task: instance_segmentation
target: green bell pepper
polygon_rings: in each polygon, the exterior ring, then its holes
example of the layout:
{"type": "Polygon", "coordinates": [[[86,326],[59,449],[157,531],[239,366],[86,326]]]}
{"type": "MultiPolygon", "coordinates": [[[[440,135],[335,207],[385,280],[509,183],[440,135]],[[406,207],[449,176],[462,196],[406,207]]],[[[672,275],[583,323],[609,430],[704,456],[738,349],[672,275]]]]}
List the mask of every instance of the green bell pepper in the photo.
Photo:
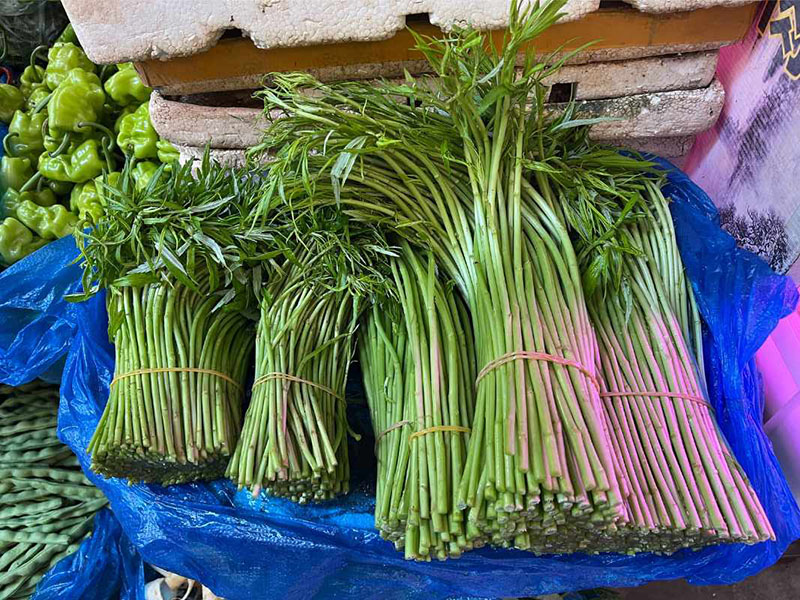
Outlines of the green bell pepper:
{"type": "Polygon", "coordinates": [[[119,125],[119,132],[117,136],[117,145],[126,154],[130,154],[139,159],[156,158],[158,154],[157,149],[158,134],[153,127],[150,120],[148,103],[143,103],[134,112],[122,118],[119,125]]]}
{"type": "Polygon", "coordinates": [[[52,206],[58,203],[58,199],[53,191],[48,188],[44,188],[39,191],[33,190],[29,190],[21,193],[19,197],[19,202],[30,201],[39,206],[48,207],[52,206]]]}
{"type": "Polygon", "coordinates": [[[40,156],[38,167],[41,174],[46,178],[57,181],[80,183],[87,181],[101,174],[107,162],[101,157],[102,148],[100,140],[90,139],[82,143],[71,152],[52,157],[45,153],[40,156]]]}
{"type": "Polygon", "coordinates": [[[32,92],[37,89],[44,89],[49,90],[43,80],[44,78],[45,69],[37,65],[28,65],[23,71],[19,78],[19,88],[25,98],[29,98],[32,92]]]}
{"type": "MultiPolygon", "coordinates": [[[[88,133],[72,134],[66,141],[67,146],[63,148],[63,153],[70,154],[81,144],[94,136],[87,132],[88,133]]],[[[48,134],[44,136],[43,144],[45,150],[50,153],[55,153],[65,142],[65,138],[63,135],[60,137],[54,137],[48,134]]]]}
{"type": "Polygon", "coordinates": [[[42,132],[43,124],[48,115],[44,111],[34,114],[30,114],[19,110],[14,113],[8,128],[8,142],[6,146],[12,155],[30,158],[33,163],[44,149],[44,142],[42,132]]]}
{"type": "MultiPolygon", "coordinates": [[[[51,93],[49,89],[43,84],[36,87],[28,97],[25,103],[25,110],[32,111],[38,107],[41,102],[50,97],[51,93]]],[[[40,108],[40,112],[47,112],[42,110],[40,108]]]]}
{"type": "Polygon", "coordinates": [[[162,138],[157,143],[157,155],[160,162],[169,164],[180,159],[179,151],[168,141],[162,138]]]}
{"type": "Polygon", "coordinates": [[[25,105],[25,98],[20,89],[15,86],[8,84],[0,84],[0,120],[6,123],[10,122],[14,113],[25,105]]]}
{"type": "Polygon", "coordinates": [[[0,201],[0,218],[16,217],[16,210],[21,202],[20,198],[21,194],[15,189],[8,189],[3,195],[0,201]]]}
{"type": "Polygon", "coordinates": [[[51,180],[47,180],[46,184],[48,187],[56,196],[61,197],[66,196],[70,193],[73,188],[75,184],[72,182],[66,182],[51,180]]]}
{"type": "Polygon", "coordinates": [[[79,43],[77,36],[71,23],[69,23],[55,41],[58,43],[72,43],[78,45],[79,43]]]}
{"type": "Polygon", "coordinates": [[[104,88],[109,97],[115,102],[122,106],[127,106],[133,104],[139,105],[148,100],[152,91],[152,89],[144,85],[139,76],[132,63],[125,63],[118,66],[120,70],[109,78],[104,84],[104,88]]]}
{"type": "Polygon", "coordinates": [[[44,239],[52,240],[64,237],[72,233],[73,228],[78,218],[71,213],[62,205],[58,204],[48,207],[39,206],[28,199],[22,202],[17,208],[17,219],[44,239]]]}
{"type": "Polygon", "coordinates": [[[48,188],[45,188],[40,191],[30,190],[21,193],[14,189],[8,189],[2,199],[2,204],[0,212],[3,217],[16,217],[18,208],[23,202],[28,201],[40,206],[49,207],[57,204],[58,200],[53,191],[48,188]]]}
{"type": "Polygon", "coordinates": [[[146,188],[155,173],[160,166],[151,161],[143,161],[137,163],[132,170],[135,188],[139,190],[146,188]]]}
{"type": "Polygon", "coordinates": [[[12,264],[23,258],[46,243],[46,240],[35,238],[32,232],[15,218],[6,218],[0,225],[0,258],[7,264],[12,264]]]}
{"type": "Polygon", "coordinates": [[[61,83],[53,93],[48,106],[48,128],[50,136],[61,139],[65,133],[87,131],[81,123],[98,121],[105,101],[105,95],[97,75],[78,69],[72,69],[63,79],[61,83]]]}
{"type": "MultiPolygon", "coordinates": [[[[97,224],[103,215],[106,204],[102,187],[103,177],[98,177],[93,180],[75,186],[70,196],[70,209],[73,213],[77,213],[81,221],[85,221],[93,224],[97,224]]],[[[121,172],[112,172],[107,174],[105,182],[109,185],[113,186],[117,185],[121,176],[121,172]]]]}
{"type": "Polygon", "coordinates": [[[88,58],[81,48],[70,42],[63,43],[58,41],[48,52],[48,64],[45,70],[44,80],[47,86],[51,90],[55,90],[73,69],[80,69],[87,72],[95,72],[95,66],[88,58]]]}
{"type": "Polygon", "coordinates": [[[4,156],[0,162],[0,191],[4,192],[8,189],[19,190],[33,175],[33,170],[30,158],[20,157],[4,156]]]}
{"type": "Polygon", "coordinates": [[[138,106],[130,105],[125,107],[124,107],[118,117],[116,118],[113,129],[116,134],[119,134],[122,126],[123,119],[129,115],[134,113],[138,108],[138,106]]]}

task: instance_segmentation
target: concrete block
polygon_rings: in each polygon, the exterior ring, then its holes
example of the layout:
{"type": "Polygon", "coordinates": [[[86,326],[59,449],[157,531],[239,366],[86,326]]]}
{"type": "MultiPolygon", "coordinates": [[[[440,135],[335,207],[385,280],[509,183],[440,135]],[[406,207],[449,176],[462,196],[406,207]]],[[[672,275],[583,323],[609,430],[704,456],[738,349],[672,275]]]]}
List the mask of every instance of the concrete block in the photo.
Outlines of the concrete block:
{"type": "Polygon", "coordinates": [[[752,0],[623,0],[628,4],[643,12],[656,13],[667,13],[689,11],[712,7],[713,6],[736,6],[750,3],[752,0]]]}
{"type": "MultiPolygon", "coordinates": [[[[708,42],[700,44],[658,45],[652,46],[630,46],[622,48],[588,49],[570,58],[561,72],[553,78],[554,82],[578,81],[579,74],[593,79],[579,86],[578,99],[587,99],[619,96],[628,93],[707,86],[713,74],[717,58],[717,50],[723,42],[708,42]],[[583,73],[577,66],[592,64],[599,67],[599,63],[608,63],[595,76],[590,72],[583,73]],[[653,60],[639,63],[634,61],[648,58],[653,60]],[[619,90],[610,93],[601,87],[619,90]]],[[[424,61],[391,61],[309,69],[308,72],[324,82],[331,81],[402,78],[405,71],[415,74],[423,74],[429,71],[429,65],[424,61]]],[[[211,91],[231,91],[255,89],[261,86],[265,73],[205,79],[198,82],[172,81],[165,85],[158,82],[157,87],[166,96],[196,94],[211,91]]]]}
{"type": "MultiPolygon", "coordinates": [[[[63,0],[63,4],[89,57],[98,64],[155,59],[161,60],[200,53],[212,47],[227,30],[238,30],[258,47],[265,49],[388,39],[405,27],[409,16],[426,15],[430,23],[446,30],[456,24],[470,23],[481,29],[499,29],[507,26],[510,0],[319,0],[151,0],[145,2],[131,2],[127,0],[63,0]]],[[[628,0],[641,12],[663,13],[680,12],[715,6],[745,5],[753,0],[628,0]]],[[[564,21],[576,20],[600,9],[600,0],[567,0],[564,21]]]]}
{"type": "MultiPolygon", "coordinates": [[[[590,131],[591,138],[605,141],[641,138],[686,137],[708,129],[718,118],[724,99],[722,84],[715,80],[706,88],[638,94],[619,98],[581,101],[577,103],[579,112],[586,117],[608,117],[614,120],[594,124],[590,131]]],[[[208,143],[213,149],[243,149],[258,143],[267,124],[261,110],[248,108],[202,106],[168,100],[154,91],[150,103],[151,117],[155,130],[176,145],[202,147],[208,143]]],[[[552,110],[559,110],[560,104],[551,104],[552,110]]]]}
{"type": "Polygon", "coordinates": [[[157,91],[151,95],[150,106],[151,121],[158,133],[176,145],[200,147],[210,144],[212,148],[229,149],[240,149],[259,144],[261,134],[267,125],[261,110],[249,108],[206,106],[173,101],[165,99],[157,91]]]}
{"type": "Polygon", "coordinates": [[[718,56],[718,52],[703,52],[680,56],[675,55],[623,61],[617,61],[577,65],[566,65],[546,83],[575,83],[575,99],[584,100],[619,97],[654,92],[695,89],[708,86],[713,78],[718,56]]]}
{"type": "MultiPolygon", "coordinates": [[[[346,2],[335,0],[151,0],[145,2],[131,2],[127,0],[63,0],[63,4],[89,57],[96,63],[110,63],[131,60],[161,59],[198,53],[212,47],[226,30],[239,29],[260,48],[288,47],[343,42],[387,39],[406,26],[406,15],[427,14],[431,23],[446,29],[455,24],[470,23],[482,29],[498,29],[507,26],[509,0],[353,0],[346,2]]],[[[598,9],[601,0],[567,0],[565,20],[574,20],[598,9]]]]}
{"type": "Polygon", "coordinates": [[[608,117],[614,120],[599,123],[591,126],[590,137],[597,140],[610,140],[624,138],[642,138],[686,136],[704,131],[712,126],[719,116],[724,102],[724,89],[716,78],[708,87],[694,90],[680,90],[634,95],[621,98],[578,102],[578,111],[587,118],[598,117],[608,117]]]}

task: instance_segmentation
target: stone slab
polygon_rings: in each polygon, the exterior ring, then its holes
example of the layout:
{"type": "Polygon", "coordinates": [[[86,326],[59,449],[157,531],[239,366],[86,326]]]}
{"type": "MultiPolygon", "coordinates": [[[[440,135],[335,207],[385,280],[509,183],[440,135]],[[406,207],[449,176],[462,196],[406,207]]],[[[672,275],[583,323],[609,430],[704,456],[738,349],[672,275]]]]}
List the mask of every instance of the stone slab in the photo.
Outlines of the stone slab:
{"type": "MultiPolygon", "coordinates": [[[[126,0],[63,0],[63,4],[88,55],[96,64],[191,55],[211,48],[227,30],[238,29],[260,48],[287,47],[387,39],[405,27],[408,15],[426,15],[431,24],[447,29],[453,25],[468,22],[482,29],[499,29],[507,26],[509,0],[371,0],[238,0],[149,0],[145,3],[126,0]]],[[[565,20],[574,20],[598,9],[601,0],[567,0],[565,20]]]]}
{"type": "Polygon", "coordinates": [[[724,89],[716,78],[708,87],[692,90],[681,90],[635,95],[614,99],[582,101],[578,103],[578,112],[587,118],[598,117],[607,117],[611,120],[592,125],[589,136],[597,140],[610,140],[624,138],[645,138],[692,135],[708,129],[715,123],[719,116],[724,102],[724,89]]]}
{"type": "MultiPolygon", "coordinates": [[[[509,0],[330,0],[152,0],[143,3],[125,0],[63,0],[63,4],[88,55],[95,63],[113,63],[127,61],[163,60],[201,53],[213,47],[226,32],[232,31],[250,39],[258,48],[265,49],[337,44],[390,39],[409,24],[421,22],[447,29],[456,24],[470,23],[483,30],[497,30],[507,26],[509,0]]],[[[630,0],[641,12],[664,13],[684,12],[701,8],[736,6],[749,0],[630,0]]],[[[563,21],[573,21],[599,10],[620,10],[619,6],[602,9],[600,0],[568,0],[563,21]]]]}
{"type": "Polygon", "coordinates": [[[675,55],[646,58],[635,60],[606,62],[580,65],[566,65],[556,75],[549,79],[547,83],[573,83],[575,100],[584,100],[619,97],[645,93],[678,90],[689,90],[708,86],[713,78],[718,56],[718,52],[703,52],[684,55],[675,55]]]}
{"type": "MultiPolygon", "coordinates": [[[[606,117],[612,120],[593,125],[590,132],[592,138],[605,141],[635,138],[681,137],[695,134],[710,128],[719,116],[724,100],[724,91],[718,80],[703,88],[638,94],[617,98],[579,101],[578,111],[587,117],[606,117]]],[[[242,149],[257,144],[267,124],[261,110],[252,108],[204,106],[168,100],[155,91],[151,98],[150,107],[153,124],[159,134],[178,145],[202,147],[209,143],[212,148],[229,149],[242,149]]],[[[552,110],[558,110],[561,105],[553,103],[552,110]]]]}

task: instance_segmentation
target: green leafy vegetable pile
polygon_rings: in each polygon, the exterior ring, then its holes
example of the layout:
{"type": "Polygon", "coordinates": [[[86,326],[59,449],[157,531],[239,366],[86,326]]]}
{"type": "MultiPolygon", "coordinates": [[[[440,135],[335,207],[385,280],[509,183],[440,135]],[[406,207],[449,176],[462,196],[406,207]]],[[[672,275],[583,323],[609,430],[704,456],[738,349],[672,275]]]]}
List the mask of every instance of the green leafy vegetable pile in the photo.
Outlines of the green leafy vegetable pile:
{"type": "Polygon", "coordinates": [[[361,350],[380,462],[376,525],[412,558],[455,556],[472,547],[491,544],[542,552],[669,551],[727,541],[757,542],[774,536],[765,515],[714,423],[696,360],[702,360],[698,322],[669,228],[658,176],[646,160],[599,147],[586,137],[590,124],[571,107],[557,115],[545,108],[546,80],[572,53],[537,59],[530,45],[558,19],[562,1],[520,9],[514,2],[503,46],[495,49],[489,36],[469,28],[457,29],[443,39],[416,37],[434,76],[398,84],[349,82],[324,84],[304,74],[273,74],[261,95],[274,121],[254,154],[275,153],[259,208],[264,213],[285,202],[296,208],[338,206],[353,220],[383,228],[432,254],[440,281],[452,281],[466,305],[475,342],[461,341],[472,352],[476,373],[466,406],[474,405],[467,431],[423,431],[429,408],[446,406],[456,380],[440,382],[446,351],[420,333],[418,314],[436,315],[444,301],[435,302],[429,276],[413,269],[423,304],[406,281],[398,281],[397,309],[370,313],[361,350]],[[462,463],[453,439],[457,432],[468,442],[462,463]],[[407,344],[412,356],[431,356],[408,365],[400,351],[407,344]],[[417,400],[416,411],[408,407],[412,388],[417,400]]]}
{"type": "Polygon", "coordinates": [[[108,403],[90,445],[95,472],[137,480],[175,483],[223,475],[240,431],[246,377],[250,363],[259,286],[254,284],[272,237],[264,230],[250,226],[249,211],[258,186],[247,173],[230,171],[210,162],[207,156],[194,175],[191,165],[159,167],[145,187],[138,185],[130,161],[114,187],[101,182],[108,208],[95,228],[76,233],[84,265],[84,292],[72,298],[78,301],[106,289],[110,338],[116,345],[116,366],[108,403]]]}

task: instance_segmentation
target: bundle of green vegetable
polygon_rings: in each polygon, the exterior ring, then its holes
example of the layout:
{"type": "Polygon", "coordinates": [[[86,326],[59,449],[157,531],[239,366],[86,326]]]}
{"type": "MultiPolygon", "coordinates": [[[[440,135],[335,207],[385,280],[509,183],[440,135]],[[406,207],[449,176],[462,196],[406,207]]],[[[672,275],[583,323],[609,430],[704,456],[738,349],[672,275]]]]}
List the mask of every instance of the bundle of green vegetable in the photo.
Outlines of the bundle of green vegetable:
{"type": "Polygon", "coordinates": [[[5,154],[0,162],[0,224],[0,264],[12,264],[51,240],[69,235],[75,226],[94,224],[99,219],[105,202],[99,182],[105,172],[112,181],[119,177],[118,167],[128,155],[140,159],[133,176],[143,188],[160,163],[170,163],[177,158],[177,152],[166,140],[160,140],[149,119],[148,106],[151,89],[144,86],[132,64],[98,67],[91,62],[80,47],[74,34],[70,27],[50,49],[40,47],[31,54],[30,64],[21,74],[18,86],[0,84],[0,118],[10,124],[3,142],[5,154]]]}
{"type": "Polygon", "coordinates": [[[82,539],[90,533],[94,514],[108,503],[101,492],[89,483],[71,451],[58,440],[56,433],[56,414],[58,406],[58,392],[55,386],[34,383],[16,388],[0,387],[0,600],[23,600],[31,596],[39,580],[50,567],[65,555],[75,551],[82,539]]]}
{"type": "Polygon", "coordinates": [[[246,173],[234,172],[210,162],[207,155],[195,176],[190,165],[159,169],[144,188],[137,185],[129,162],[116,186],[102,185],[107,198],[107,209],[94,229],[75,233],[83,257],[83,293],[73,298],[80,301],[106,288],[110,338],[116,348],[116,365],[109,400],[90,445],[93,471],[106,475],[166,484],[222,476],[239,434],[245,381],[251,357],[256,296],[260,291],[255,275],[272,238],[250,222],[250,205],[257,185],[246,173]]]}
{"type": "MultiPolygon", "coordinates": [[[[267,109],[285,113],[268,131],[263,146],[277,149],[268,192],[293,199],[311,192],[309,203],[340,203],[355,219],[379,221],[431,249],[442,270],[457,283],[471,313],[478,369],[475,417],[457,497],[459,506],[468,507],[467,540],[543,550],[573,547],[570,540],[601,529],[613,529],[624,515],[616,465],[599,396],[596,367],[597,344],[586,310],[577,263],[565,223],[553,206],[556,199],[532,186],[528,157],[542,145],[544,84],[540,81],[555,70],[527,56],[520,70],[515,68],[519,52],[558,18],[561,1],[520,12],[514,3],[509,30],[502,50],[491,49],[487,37],[471,29],[456,31],[445,40],[418,39],[418,48],[426,55],[436,76],[432,84],[379,85],[352,83],[325,85],[305,75],[273,75],[273,87],[262,92],[267,109]]],[[[575,119],[561,127],[575,127],[584,123],[575,119]]]]}
{"type": "MultiPolygon", "coordinates": [[[[240,487],[249,487],[256,496],[263,487],[272,495],[283,496],[302,503],[325,500],[349,490],[348,428],[346,414],[345,385],[354,347],[354,332],[366,297],[383,287],[385,262],[392,252],[375,228],[350,224],[338,210],[292,215],[290,224],[294,230],[283,242],[287,260],[282,264],[272,263],[261,302],[261,317],[257,327],[255,379],[241,438],[226,473],[240,487]]],[[[272,227],[284,229],[278,216],[272,227]]]]}
{"type": "Polygon", "coordinates": [[[373,305],[359,339],[359,354],[375,437],[375,447],[378,463],[375,522],[383,537],[393,541],[398,549],[404,549],[406,558],[421,559],[456,557],[474,545],[468,540],[464,513],[458,506],[458,486],[463,469],[474,411],[475,357],[470,319],[465,306],[453,288],[439,281],[432,259],[427,260],[406,244],[400,257],[392,262],[397,300],[388,299],[373,305]]]}
{"type": "MultiPolygon", "coordinates": [[[[757,543],[774,537],[774,533],[756,495],[717,427],[714,410],[707,400],[704,379],[696,367],[689,342],[694,341],[695,351],[702,356],[699,322],[692,294],[685,278],[667,203],[660,191],[658,181],[640,178],[636,183],[644,200],[617,219],[605,239],[623,239],[628,251],[621,255],[618,281],[600,281],[595,292],[589,296],[588,307],[600,341],[600,361],[603,377],[602,397],[611,428],[612,438],[625,477],[624,496],[628,521],[612,534],[599,533],[591,543],[592,550],[670,553],[684,547],[697,547],[724,542],[757,543]]],[[[577,243],[586,275],[593,279],[603,243],[586,238],[577,243]]],[[[591,200],[599,206],[602,193],[591,200]]]]}

